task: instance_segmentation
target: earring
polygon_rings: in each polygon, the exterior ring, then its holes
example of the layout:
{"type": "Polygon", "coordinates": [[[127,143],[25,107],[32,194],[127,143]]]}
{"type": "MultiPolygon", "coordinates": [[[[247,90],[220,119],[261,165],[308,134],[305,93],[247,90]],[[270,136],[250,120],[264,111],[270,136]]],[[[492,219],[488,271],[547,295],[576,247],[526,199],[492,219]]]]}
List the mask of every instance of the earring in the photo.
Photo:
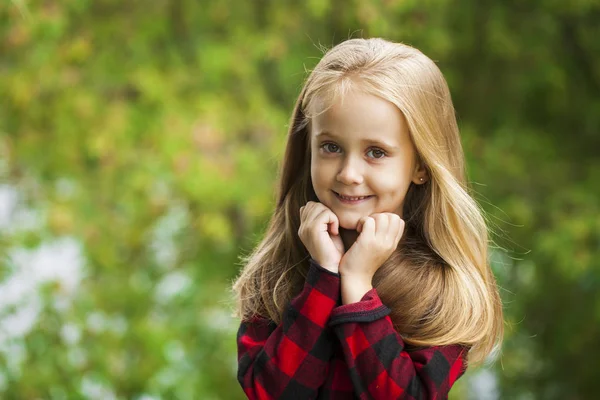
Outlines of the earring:
{"type": "Polygon", "coordinates": [[[423,182],[425,180],[422,178],[420,178],[420,182],[423,182]]]}

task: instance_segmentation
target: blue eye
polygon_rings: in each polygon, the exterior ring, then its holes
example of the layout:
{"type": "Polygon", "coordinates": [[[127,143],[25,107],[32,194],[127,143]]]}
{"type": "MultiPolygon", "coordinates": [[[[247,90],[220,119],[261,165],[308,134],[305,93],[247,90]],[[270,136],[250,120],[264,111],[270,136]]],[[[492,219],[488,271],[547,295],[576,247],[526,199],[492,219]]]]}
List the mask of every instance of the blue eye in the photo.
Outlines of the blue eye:
{"type": "Polygon", "coordinates": [[[367,156],[369,153],[373,153],[372,159],[373,158],[378,159],[382,158],[387,155],[386,154],[383,150],[375,148],[374,149],[370,149],[367,153],[367,156]]]}

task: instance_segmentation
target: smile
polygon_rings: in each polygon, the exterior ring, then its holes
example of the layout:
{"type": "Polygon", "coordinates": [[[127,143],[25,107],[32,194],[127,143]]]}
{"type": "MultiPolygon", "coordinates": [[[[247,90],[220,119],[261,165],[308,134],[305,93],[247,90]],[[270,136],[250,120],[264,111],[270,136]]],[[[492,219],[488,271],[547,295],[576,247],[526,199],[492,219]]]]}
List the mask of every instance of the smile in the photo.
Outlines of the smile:
{"type": "Polygon", "coordinates": [[[358,204],[363,202],[375,196],[372,195],[366,196],[358,196],[354,197],[342,195],[336,192],[332,192],[335,194],[339,201],[345,204],[358,204]]]}

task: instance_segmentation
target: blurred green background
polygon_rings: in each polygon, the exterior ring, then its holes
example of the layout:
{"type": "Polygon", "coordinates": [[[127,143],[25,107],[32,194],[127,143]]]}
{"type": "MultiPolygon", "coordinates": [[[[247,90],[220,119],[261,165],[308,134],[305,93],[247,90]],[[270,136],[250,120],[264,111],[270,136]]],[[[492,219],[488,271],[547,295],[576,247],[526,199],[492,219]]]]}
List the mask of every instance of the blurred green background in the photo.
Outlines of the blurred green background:
{"type": "Polygon", "coordinates": [[[240,269],[239,255],[247,253],[259,239],[274,206],[275,180],[284,145],[289,115],[304,78],[322,55],[321,46],[328,48],[350,37],[380,36],[415,46],[437,62],[448,81],[454,98],[475,197],[486,211],[493,235],[491,258],[505,306],[506,341],[492,365],[469,370],[452,391],[450,399],[596,399],[600,372],[600,2],[596,0],[569,1],[354,1],[328,0],[288,1],[96,0],[3,0],[0,11],[0,399],[243,399],[236,377],[236,321],[230,317],[230,284],[240,269]]]}

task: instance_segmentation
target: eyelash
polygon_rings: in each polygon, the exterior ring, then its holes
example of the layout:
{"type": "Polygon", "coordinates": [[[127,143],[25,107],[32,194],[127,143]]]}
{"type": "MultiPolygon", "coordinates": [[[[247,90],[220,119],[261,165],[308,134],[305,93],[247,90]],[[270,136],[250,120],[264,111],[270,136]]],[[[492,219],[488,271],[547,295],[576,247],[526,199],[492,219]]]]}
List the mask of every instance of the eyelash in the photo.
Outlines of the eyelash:
{"type": "MultiPolygon", "coordinates": [[[[370,157],[376,160],[378,160],[382,159],[387,156],[387,154],[384,150],[374,147],[376,148],[371,148],[370,147],[369,152],[374,151],[380,152],[381,153],[381,157],[370,157]]],[[[339,146],[334,143],[328,142],[324,143],[320,146],[320,147],[328,153],[335,153],[335,151],[332,152],[327,150],[327,146],[331,145],[334,146],[339,149],[339,146]]]]}

